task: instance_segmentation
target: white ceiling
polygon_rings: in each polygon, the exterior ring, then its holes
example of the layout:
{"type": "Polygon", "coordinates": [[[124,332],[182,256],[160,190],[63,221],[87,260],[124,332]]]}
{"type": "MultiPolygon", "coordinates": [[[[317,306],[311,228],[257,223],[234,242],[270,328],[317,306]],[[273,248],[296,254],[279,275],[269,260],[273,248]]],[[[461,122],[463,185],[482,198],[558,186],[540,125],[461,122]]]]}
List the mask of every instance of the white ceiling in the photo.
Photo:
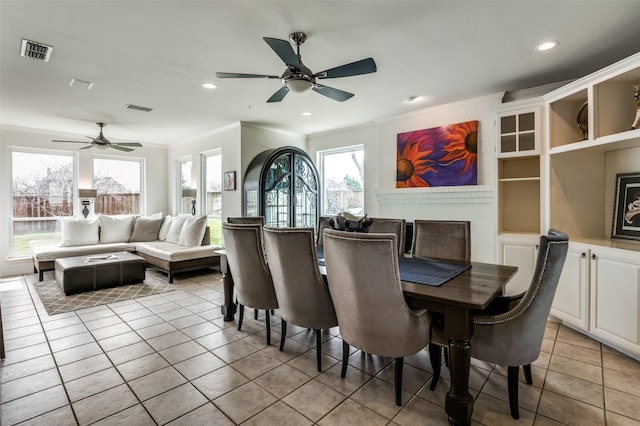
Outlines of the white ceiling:
{"type": "Polygon", "coordinates": [[[308,134],[354,125],[423,108],[482,95],[522,89],[580,77],[640,51],[640,1],[626,1],[157,1],[0,1],[0,124],[79,135],[97,135],[96,121],[108,122],[105,134],[109,139],[164,144],[177,143],[241,120],[277,129],[308,134]],[[309,38],[301,48],[303,62],[314,72],[373,56],[379,69],[375,74],[326,80],[322,84],[355,93],[353,98],[341,104],[311,91],[301,94],[291,93],[279,104],[264,102],[281,87],[279,80],[245,79],[216,79],[215,71],[281,75],[286,66],[262,39],[265,35],[286,40],[292,31],[304,31],[309,38]],[[22,37],[54,46],[49,64],[19,56],[22,37]],[[545,53],[535,52],[534,46],[547,39],[559,40],[559,47],[545,53]],[[94,82],[91,91],[68,86],[72,78],[94,82]],[[155,108],[150,114],[123,108],[128,103],[155,108]],[[209,91],[199,86],[204,81],[214,82],[219,88],[209,91]],[[409,105],[402,100],[409,96],[421,96],[409,105]]]}

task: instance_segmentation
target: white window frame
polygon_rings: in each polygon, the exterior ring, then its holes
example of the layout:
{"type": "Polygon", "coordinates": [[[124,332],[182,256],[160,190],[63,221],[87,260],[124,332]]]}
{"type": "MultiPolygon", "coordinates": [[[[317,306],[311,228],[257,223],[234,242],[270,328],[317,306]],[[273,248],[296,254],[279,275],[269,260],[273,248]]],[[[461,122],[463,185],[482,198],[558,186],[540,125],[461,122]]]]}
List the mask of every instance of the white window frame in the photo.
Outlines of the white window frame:
{"type": "MultiPolygon", "coordinates": [[[[73,177],[72,190],[73,195],[72,216],[78,216],[80,211],[79,205],[79,197],[77,196],[79,168],[78,167],[78,153],[69,151],[22,147],[8,147],[9,181],[8,201],[6,205],[8,206],[9,228],[8,232],[9,238],[9,259],[15,259],[24,258],[28,256],[16,256],[14,253],[14,223],[20,221],[29,220],[29,218],[16,218],[13,214],[13,186],[14,174],[13,153],[17,153],[67,156],[72,158],[73,177]]],[[[54,221],[58,219],[54,217],[52,218],[42,218],[40,219],[54,221]]]]}
{"type": "MultiPolygon", "coordinates": [[[[362,151],[364,156],[365,151],[363,143],[362,144],[354,145],[337,148],[322,150],[317,151],[316,156],[320,178],[321,186],[320,202],[321,204],[320,215],[323,216],[333,214],[326,212],[325,192],[325,156],[345,153],[349,153],[355,151],[362,151]]],[[[365,193],[364,170],[364,157],[363,160],[363,181],[362,179],[363,194],[365,193]]],[[[363,203],[363,210],[364,208],[364,201],[363,203]]]]}
{"type": "Polygon", "coordinates": [[[145,158],[137,157],[128,157],[99,154],[93,154],[91,157],[91,173],[92,187],[95,188],[95,169],[94,167],[96,159],[100,159],[118,161],[138,162],[139,164],[140,193],[138,210],[140,215],[146,214],[145,208],[146,204],[145,200],[146,198],[145,167],[146,163],[145,158]]]}

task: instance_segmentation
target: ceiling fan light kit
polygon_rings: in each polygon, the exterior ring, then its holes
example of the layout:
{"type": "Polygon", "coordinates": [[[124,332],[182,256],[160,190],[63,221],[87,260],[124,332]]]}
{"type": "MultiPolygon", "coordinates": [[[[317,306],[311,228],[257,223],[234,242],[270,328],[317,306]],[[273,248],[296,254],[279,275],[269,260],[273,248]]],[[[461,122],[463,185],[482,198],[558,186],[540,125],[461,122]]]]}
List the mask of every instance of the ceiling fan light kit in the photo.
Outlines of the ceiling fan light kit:
{"type": "Polygon", "coordinates": [[[281,79],[283,86],[266,101],[269,103],[282,101],[289,91],[297,93],[307,92],[310,88],[315,92],[340,102],[344,102],[355,95],[348,92],[322,85],[317,83],[315,79],[324,79],[354,76],[376,72],[377,67],[373,58],[368,58],[326,70],[315,74],[303,64],[300,53],[300,45],[306,41],[307,37],[304,32],[293,32],[289,37],[291,43],[285,40],[267,37],[262,38],[281,59],[287,67],[280,77],[273,75],[219,72],[215,73],[218,78],[248,78],[281,79]],[[294,52],[291,42],[297,47],[294,52]]]}

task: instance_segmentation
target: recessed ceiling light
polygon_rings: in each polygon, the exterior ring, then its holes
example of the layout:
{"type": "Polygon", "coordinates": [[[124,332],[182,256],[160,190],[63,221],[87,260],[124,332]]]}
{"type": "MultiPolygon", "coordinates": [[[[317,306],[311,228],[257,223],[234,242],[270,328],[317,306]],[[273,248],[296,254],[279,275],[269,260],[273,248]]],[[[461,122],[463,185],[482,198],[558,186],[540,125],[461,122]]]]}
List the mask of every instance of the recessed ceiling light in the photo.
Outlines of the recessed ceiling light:
{"type": "Polygon", "coordinates": [[[305,116],[310,116],[313,114],[310,112],[303,112],[302,115],[305,116]]]}
{"type": "Polygon", "coordinates": [[[212,83],[203,83],[200,85],[204,88],[209,89],[216,89],[217,87],[218,86],[212,83]]]}
{"type": "Polygon", "coordinates": [[[418,99],[418,96],[408,96],[403,99],[405,103],[411,103],[418,99]]]}
{"type": "Polygon", "coordinates": [[[540,51],[544,51],[549,50],[557,46],[560,42],[553,40],[551,41],[547,41],[540,44],[536,46],[536,50],[540,51]]]}

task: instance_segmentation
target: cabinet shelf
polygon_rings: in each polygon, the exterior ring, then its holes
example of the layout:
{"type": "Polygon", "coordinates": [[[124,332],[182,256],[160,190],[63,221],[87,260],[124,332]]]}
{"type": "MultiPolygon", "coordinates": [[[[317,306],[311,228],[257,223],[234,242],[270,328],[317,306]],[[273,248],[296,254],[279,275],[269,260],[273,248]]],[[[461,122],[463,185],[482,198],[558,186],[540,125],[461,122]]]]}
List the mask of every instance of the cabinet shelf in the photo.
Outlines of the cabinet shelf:
{"type": "Polygon", "coordinates": [[[600,137],[594,140],[585,140],[551,148],[550,153],[551,155],[568,152],[582,150],[588,150],[604,152],[632,148],[640,145],[640,129],[637,129],[600,137]]]}
{"type": "Polygon", "coordinates": [[[540,178],[539,176],[537,177],[533,177],[513,178],[502,178],[497,181],[501,182],[517,182],[536,181],[540,182],[540,178]]]}

